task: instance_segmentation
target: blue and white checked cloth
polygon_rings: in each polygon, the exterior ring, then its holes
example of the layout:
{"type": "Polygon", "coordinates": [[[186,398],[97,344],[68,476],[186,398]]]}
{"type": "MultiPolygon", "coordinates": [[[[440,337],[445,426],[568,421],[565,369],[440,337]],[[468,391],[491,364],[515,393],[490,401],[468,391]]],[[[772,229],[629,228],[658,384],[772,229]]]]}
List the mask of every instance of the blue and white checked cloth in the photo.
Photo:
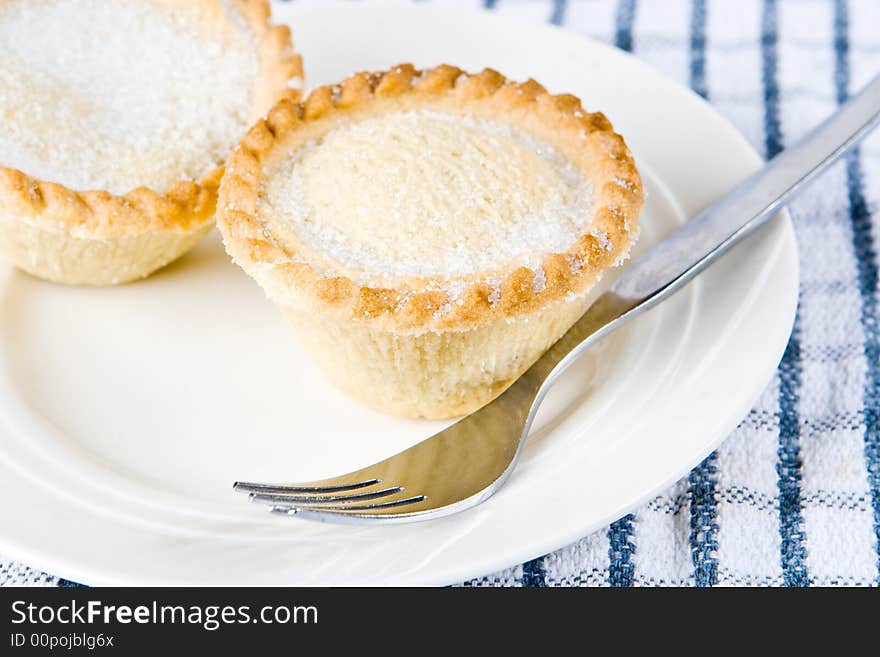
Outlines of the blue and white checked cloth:
{"type": "MultiPolygon", "coordinates": [[[[691,474],[635,512],[566,548],[519,566],[466,583],[471,586],[543,586],[880,585],[880,329],[878,319],[878,253],[880,246],[880,135],[876,135],[814,185],[791,209],[797,233],[801,268],[800,304],[794,332],[777,372],[757,404],[724,444],[691,474]]],[[[705,96],[768,158],[799,137],[880,70],[880,0],[434,0],[459,7],[484,5],[496,12],[549,21],[629,50],[705,96]]],[[[64,585],[63,581],[16,563],[0,561],[0,584],[64,585]]]]}

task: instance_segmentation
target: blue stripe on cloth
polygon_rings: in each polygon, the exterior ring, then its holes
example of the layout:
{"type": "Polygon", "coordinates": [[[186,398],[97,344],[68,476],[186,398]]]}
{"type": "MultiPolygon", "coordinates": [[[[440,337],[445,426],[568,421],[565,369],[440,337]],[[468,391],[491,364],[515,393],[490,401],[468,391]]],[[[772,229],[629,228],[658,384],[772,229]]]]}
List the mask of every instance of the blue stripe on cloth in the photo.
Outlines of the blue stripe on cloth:
{"type": "Polygon", "coordinates": [[[522,567],[523,572],[521,582],[524,587],[547,587],[543,557],[534,559],[523,564],[522,567]]]}
{"type": "MultiPolygon", "coordinates": [[[[632,561],[632,556],[636,548],[632,541],[634,516],[629,514],[610,525],[608,530],[609,546],[609,583],[615,587],[628,587],[633,585],[634,565],[632,561]]],[[[633,48],[632,32],[635,19],[636,5],[635,0],[621,0],[618,6],[615,21],[615,45],[620,49],[631,52],[633,48]]]]}
{"type": "Polygon", "coordinates": [[[612,587],[633,587],[634,573],[634,565],[632,558],[636,548],[632,541],[634,516],[629,514],[611,524],[608,531],[609,545],[609,582],[612,587]]]}
{"type": "MultiPolygon", "coordinates": [[[[781,540],[780,553],[784,581],[787,586],[805,586],[809,584],[806,569],[806,557],[802,527],[800,434],[798,408],[802,371],[800,340],[800,319],[798,311],[791,337],[779,366],[779,436],[777,470],[779,497],[780,535],[781,540]]],[[[776,0],[764,0],[761,31],[762,77],[764,96],[766,154],[770,159],[783,149],[781,123],[777,57],[778,28],[776,0]]]]}
{"type": "Polygon", "coordinates": [[[633,48],[633,43],[632,34],[636,10],[636,0],[620,0],[617,10],[615,22],[615,46],[627,52],[631,52],[633,48]]]}
{"type": "MultiPolygon", "coordinates": [[[[878,558],[877,584],[880,585],[880,336],[878,332],[878,281],[877,254],[871,230],[871,213],[865,198],[860,149],[856,148],[849,153],[846,160],[847,189],[853,245],[856,259],[861,305],[860,321],[864,335],[864,353],[866,361],[866,377],[864,394],[865,452],[867,476],[872,498],[874,531],[878,558]]],[[[835,87],[837,103],[841,104],[848,99],[850,81],[849,58],[849,25],[848,4],[843,0],[836,0],[834,11],[835,87]]]]}
{"type": "Polygon", "coordinates": [[[777,22],[777,5],[776,0],[764,0],[762,15],[761,36],[762,78],[764,101],[765,150],[768,159],[774,157],[783,149],[780,110],[777,52],[778,39],[777,22]]]}
{"type": "Polygon", "coordinates": [[[718,563],[717,558],[719,526],[717,520],[717,457],[714,452],[689,474],[688,481],[689,485],[688,492],[690,503],[690,529],[689,540],[692,560],[694,568],[694,582],[697,587],[714,586],[718,580],[718,563]]]}
{"type": "MultiPolygon", "coordinates": [[[[690,508],[690,527],[689,542],[694,571],[694,580],[697,587],[716,585],[718,577],[718,568],[717,557],[719,527],[717,521],[717,454],[713,453],[708,457],[688,475],[688,493],[690,508]]],[[[708,92],[706,76],[706,0],[693,0],[690,31],[690,87],[703,98],[708,98],[708,92]]]]}
{"type": "Polygon", "coordinates": [[[708,93],[706,75],[706,27],[707,23],[706,0],[693,0],[692,7],[689,48],[690,52],[690,87],[704,99],[708,98],[708,93]]]}
{"type": "Polygon", "coordinates": [[[555,25],[560,25],[564,22],[566,9],[567,0],[553,0],[553,7],[549,22],[555,25]]]}

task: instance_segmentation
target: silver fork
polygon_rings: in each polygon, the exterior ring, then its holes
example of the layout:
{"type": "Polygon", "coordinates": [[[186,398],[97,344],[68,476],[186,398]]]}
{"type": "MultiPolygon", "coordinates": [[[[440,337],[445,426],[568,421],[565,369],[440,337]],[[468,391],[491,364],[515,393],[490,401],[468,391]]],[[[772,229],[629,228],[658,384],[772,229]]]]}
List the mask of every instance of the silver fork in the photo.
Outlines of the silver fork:
{"type": "Polygon", "coordinates": [[[273,513],[338,523],[400,523],[438,518],[478,505],[498,490],[512,473],[540,403],[559,376],[592,345],[628,321],[668,298],[713,262],[764,223],[809,182],[869,133],[880,121],[880,75],[796,145],[778,155],[764,167],[631,264],[556,344],[495,400],[437,434],[396,455],[362,469],[341,476],[303,484],[279,485],[237,482],[234,490],[249,493],[251,501],[270,505],[273,513]]]}

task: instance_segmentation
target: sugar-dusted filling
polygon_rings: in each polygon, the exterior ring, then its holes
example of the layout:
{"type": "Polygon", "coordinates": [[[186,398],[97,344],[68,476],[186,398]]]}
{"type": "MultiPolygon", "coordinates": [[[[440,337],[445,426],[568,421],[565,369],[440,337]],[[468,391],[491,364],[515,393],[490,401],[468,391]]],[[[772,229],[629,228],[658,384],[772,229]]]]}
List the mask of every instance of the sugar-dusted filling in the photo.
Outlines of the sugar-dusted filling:
{"type": "Polygon", "coordinates": [[[253,34],[226,2],[170,2],[166,0],[3,0],[0,11],[0,165],[17,168],[34,177],[63,184],[74,189],[105,189],[120,194],[142,185],[161,192],[180,179],[199,179],[219,165],[247,126],[258,64],[253,34]]]}
{"type": "Polygon", "coordinates": [[[592,216],[592,183],[548,144],[499,123],[452,114],[420,111],[390,113],[338,127],[297,151],[267,175],[260,194],[260,214],[277,219],[295,236],[297,250],[308,260],[325,269],[325,274],[342,273],[368,285],[380,277],[458,277],[519,263],[535,266],[543,254],[566,251],[589,226],[592,216]]]}
{"type": "Polygon", "coordinates": [[[592,186],[590,180],[547,143],[496,122],[447,113],[418,111],[389,113],[337,127],[315,142],[309,143],[269,171],[261,188],[259,214],[277,220],[293,237],[302,256],[330,273],[343,273],[366,285],[388,277],[459,277],[520,263],[536,268],[543,254],[566,251],[589,227],[592,217],[592,186]]]}

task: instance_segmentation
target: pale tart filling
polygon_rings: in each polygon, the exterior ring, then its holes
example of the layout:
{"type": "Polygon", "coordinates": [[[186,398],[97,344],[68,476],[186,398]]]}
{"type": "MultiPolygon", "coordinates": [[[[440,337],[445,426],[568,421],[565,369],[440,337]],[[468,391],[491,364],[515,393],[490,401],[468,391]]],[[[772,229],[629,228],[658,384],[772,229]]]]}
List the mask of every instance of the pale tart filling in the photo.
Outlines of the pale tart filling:
{"type": "Polygon", "coordinates": [[[387,283],[389,278],[422,277],[456,279],[521,264],[539,270],[543,255],[567,251],[588,228],[592,219],[593,183],[549,144],[499,123],[448,113],[416,111],[387,113],[334,128],[317,141],[306,144],[268,173],[261,188],[258,212],[293,242],[297,256],[328,275],[344,275],[363,285],[387,283]]]}
{"type": "Polygon", "coordinates": [[[162,192],[181,179],[199,180],[221,164],[229,150],[247,127],[258,66],[254,35],[234,11],[221,2],[207,10],[202,2],[75,0],[3,0],[0,9],[0,166],[20,169],[32,177],[61,184],[77,190],[102,189],[121,194],[141,185],[162,192]]]}

